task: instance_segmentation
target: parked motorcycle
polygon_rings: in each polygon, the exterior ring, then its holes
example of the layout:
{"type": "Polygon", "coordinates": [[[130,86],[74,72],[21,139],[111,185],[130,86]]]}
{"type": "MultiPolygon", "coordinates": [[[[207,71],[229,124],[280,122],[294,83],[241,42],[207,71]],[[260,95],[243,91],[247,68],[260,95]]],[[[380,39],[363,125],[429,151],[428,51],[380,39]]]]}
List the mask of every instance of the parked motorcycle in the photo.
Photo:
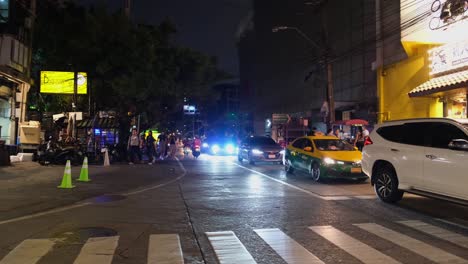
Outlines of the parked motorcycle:
{"type": "Polygon", "coordinates": [[[81,165],[84,159],[85,153],[79,145],[72,145],[62,146],[54,142],[50,137],[48,142],[40,146],[38,151],[37,158],[38,162],[42,165],[51,165],[49,164],[65,165],[68,159],[72,165],[81,165]]]}

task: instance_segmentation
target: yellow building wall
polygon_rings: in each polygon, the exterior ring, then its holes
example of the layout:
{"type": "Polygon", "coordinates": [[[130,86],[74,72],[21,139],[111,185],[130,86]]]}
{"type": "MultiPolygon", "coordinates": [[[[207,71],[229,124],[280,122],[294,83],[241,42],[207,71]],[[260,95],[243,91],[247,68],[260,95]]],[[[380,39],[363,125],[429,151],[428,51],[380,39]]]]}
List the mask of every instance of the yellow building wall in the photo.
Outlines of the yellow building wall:
{"type": "Polygon", "coordinates": [[[413,118],[443,117],[443,104],[439,102],[437,98],[429,97],[409,97],[408,92],[430,79],[427,52],[429,46],[421,46],[412,49],[410,58],[380,70],[378,74],[379,96],[379,113],[379,123],[385,121],[413,118]]]}

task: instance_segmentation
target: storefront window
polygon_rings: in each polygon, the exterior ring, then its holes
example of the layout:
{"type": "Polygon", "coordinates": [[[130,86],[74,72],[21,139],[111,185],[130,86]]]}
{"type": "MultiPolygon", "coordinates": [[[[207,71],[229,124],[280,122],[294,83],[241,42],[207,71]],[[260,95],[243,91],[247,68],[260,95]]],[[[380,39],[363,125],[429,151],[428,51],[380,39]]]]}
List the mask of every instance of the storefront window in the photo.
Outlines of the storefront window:
{"type": "Polygon", "coordinates": [[[447,108],[446,117],[453,118],[468,118],[467,115],[467,94],[457,94],[457,95],[449,97],[447,101],[447,108]]]}

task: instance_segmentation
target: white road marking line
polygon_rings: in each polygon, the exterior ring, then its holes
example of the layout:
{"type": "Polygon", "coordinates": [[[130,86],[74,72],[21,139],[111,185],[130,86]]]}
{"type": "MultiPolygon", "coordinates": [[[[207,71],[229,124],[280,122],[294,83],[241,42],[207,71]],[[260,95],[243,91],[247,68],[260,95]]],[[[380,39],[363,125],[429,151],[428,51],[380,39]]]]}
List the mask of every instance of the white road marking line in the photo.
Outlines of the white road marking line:
{"type": "Polygon", "coordinates": [[[80,253],[74,262],[74,264],[92,264],[96,263],[103,264],[110,264],[113,258],[115,250],[118,244],[119,236],[113,236],[111,237],[99,237],[89,238],[81,250],[80,253]]]}
{"type": "Polygon", "coordinates": [[[331,226],[311,226],[308,228],[331,242],[340,248],[364,263],[372,264],[377,263],[383,263],[396,264],[401,263],[394,259],[363,243],[355,239],[343,232],[331,226]]]}
{"type": "Polygon", "coordinates": [[[468,248],[468,237],[462,235],[454,232],[449,231],[445,229],[416,220],[409,220],[405,221],[397,221],[399,223],[412,228],[440,239],[448,241],[462,247],[468,248]]]}
{"type": "Polygon", "coordinates": [[[240,264],[238,263],[247,264],[256,264],[256,262],[244,246],[237,237],[232,231],[224,231],[220,232],[206,232],[207,238],[208,238],[215,253],[220,264],[240,264]]]}
{"type": "Polygon", "coordinates": [[[320,196],[322,199],[330,201],[346,200],[350,200],[351,198],[352,197],[344,196],[320,196]]]}
{"type": "Polygon", "coordinates": [[[234,162],[230,162],[233,164],[244,169],[252,172],[259,175],[267,178],[274,181],[294,189],[307,194],[313,197],[324,200],[347,200],[350,198],[346,196],[335,196],[339,198],[333,198],[333,196],[322,196],[307,190],[301,188],[283,181],[276,179],[265,174],[248,168],[238,164],[234,162]]]}
{"type": "MultiPolygon", "coordinates": [[[[93,204],[92,202],[81,202],[76,204],[53,209],[38,213],[36,213],[20,217],[10,219],[2,221],[0,221],[0,225],[19,221],[26,220],[42,216],[48,215],[73,209],[93,204]]],[[[177,159],[179,165],[183,172],[181,176],[180,176],[175,179],[163,184],[160,184],[142,189],[130,192],[124,193],[116,193],[122,195],[129,196],[145,192],[151,190],[166,186],[175,182],[185,177],[187,172],[181,162],[177,159]]],[[[88,199],[89,200],[95,199],[95,197],[88,199]]]]}
{"type": "Polygon", "coordinates": [[[47,211],[42,212],[24,216],[11,219],[2,221],[0,221],[0,225],[14,222],[31,219],[37,217],[51,214],[59,212],[66,211],[72,209],[82,207],[91,204],[90,202],[83,202],[85,203],[81,203],[73,205],[63,207],[49,210],[47,211]]]}
{"type": "Polygon", "coordinates": [[[14,248],[11,252],[0,261],[0,264],[32,264],[36,263],[53,248],[54,244],[53,240],[47,239],[27,239],[14,248]]]}
{"type": "Polygon", "coordinates": [[[376,195],[360,195],[356,196],[351,196],[351,198],[364,199],[377,199],[376,195]]]}
{"type": "Polygon", "coordinates": [[[324,264],[321,260],[306,249],[294,240],[292,239],[280,230],[276,228],[272,229],[260,229],[254,230],[260,237],[284,259],[287,263],[292,264],[306,263],[317,264],[324,264]]]}
{"type": "Polygon", "coordinates": [[[435,247],[418,240],[397,232],[387,228],[374,223],[366,223],[364,224],[353,224],[356,226],[402,247],[407,249],[428,259],[434,262],[439,263],[449,263],[451,264],[468,263],[468,261],[461,258],[457,256],[435,247]]]}
{"type": "MultiPolygon", "coordinates": [[[[468,230],[468,227],[464,225],[457,223],[444,219],[438,218],[433,218],[436,220],[447,224],[461,228],[465,230],[468,230]]],[[[455,219],[457,219],[456,217],[455,219]]]]}
{"type": "Polygon", "coordinates": [[[156,235],[150,235],[149,242],[147,262],[149,264],[156,264],[154,263],[163,264],[183,264],[184,262],[179,236],[176,234],[160,234],[156,235]]]}

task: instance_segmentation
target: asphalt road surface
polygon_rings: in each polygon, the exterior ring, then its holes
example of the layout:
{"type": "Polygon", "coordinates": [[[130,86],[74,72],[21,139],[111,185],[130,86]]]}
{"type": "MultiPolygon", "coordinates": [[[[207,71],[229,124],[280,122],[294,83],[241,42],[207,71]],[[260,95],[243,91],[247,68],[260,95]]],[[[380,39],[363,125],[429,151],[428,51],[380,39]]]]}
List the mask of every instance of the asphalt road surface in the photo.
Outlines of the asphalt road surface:
{"type": "Polygon", "coordinates": [[[101,196],[51,210],[0,221],[0,264],[11,263],[100,263],[233,263],[238,264],[261,263],[265,264],[296,263],[468,263],[468,207],[407,194],[398,205],[385,204],[377,200],[370,184],[341,181],[314,183],[309,176],[301,174],[286,174],[280,164],[250,164],[237,162],[233,157],[214,157],[203,155],[197,160],[171,161],[177,169],[164,175],[155,174],[153,167],[146,165],[122,165],[115,173],[129,174],[129,181],[141,174],[154,175],[152,181],[146,186],[101,196]]]}

